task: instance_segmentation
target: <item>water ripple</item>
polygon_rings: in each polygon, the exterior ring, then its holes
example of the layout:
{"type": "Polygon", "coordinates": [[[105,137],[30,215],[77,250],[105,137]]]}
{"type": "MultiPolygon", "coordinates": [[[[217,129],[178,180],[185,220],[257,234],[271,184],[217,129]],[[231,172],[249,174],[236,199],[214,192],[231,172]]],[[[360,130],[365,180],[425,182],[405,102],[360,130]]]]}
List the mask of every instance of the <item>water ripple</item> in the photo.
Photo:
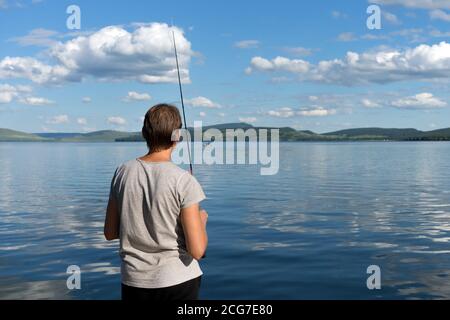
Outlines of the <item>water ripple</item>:
{"type": "MultiPolygon", "coordinates": [[[[201,263],[205,274],[201,296],[211,299],[309,299],[313,298],[364,299],[391,299],[450,298],[450,226],[449,169],[450,143],[282,143],[280,153],[280,173],[275,176],[260,176],[258,166],[195,166],[196,174],[209,197],[203,205],[210,213],[208,258],[201,263]],[[372,264],[378,264],[382,270],[382,290],[377,293],[366,289],[366,267],[372,264]]],[[[104,215],[111,177],[116,165],[145,153],[145,146],[138,144],[81,144],[0,143],[0,156],[0,298],[77,299],[114,299],[120,296],[118,244],[105,242],[102,233],[104,215]],[[66,289],[66,268],[73,264],[79,265],[82,271],[83,287],[79,292],[66,289]]]]}

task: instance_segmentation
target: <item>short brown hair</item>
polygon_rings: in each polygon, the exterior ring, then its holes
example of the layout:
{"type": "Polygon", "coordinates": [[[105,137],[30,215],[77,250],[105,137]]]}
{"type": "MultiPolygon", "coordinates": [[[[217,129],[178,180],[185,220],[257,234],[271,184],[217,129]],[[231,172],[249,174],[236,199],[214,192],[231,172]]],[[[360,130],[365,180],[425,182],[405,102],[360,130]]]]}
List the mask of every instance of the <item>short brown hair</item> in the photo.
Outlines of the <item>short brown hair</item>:
{"type": "Polygon", "coordinates": [[[182,123],[180,113],[177,107],[169,104],[158,104],[149,109],[145,116],[142,132],[143,137],[146,141],[148,147],[151,152],[156,152],[168,149],[172,147],[174,142],[172,139],[172,135],[174,131],[182,128],[182,123]]]}

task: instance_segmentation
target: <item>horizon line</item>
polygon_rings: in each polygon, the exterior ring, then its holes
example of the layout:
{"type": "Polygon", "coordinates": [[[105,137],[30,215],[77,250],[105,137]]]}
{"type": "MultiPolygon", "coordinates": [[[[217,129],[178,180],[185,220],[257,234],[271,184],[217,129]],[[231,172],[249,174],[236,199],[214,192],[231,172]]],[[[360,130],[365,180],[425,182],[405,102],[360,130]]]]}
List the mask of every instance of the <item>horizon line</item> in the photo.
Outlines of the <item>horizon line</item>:
{"type": "MultiPolygon", "coordinates": [[[[316,134],[327,134],[342,131],[348,130],[365,129],[373,129],[396,130],[409,130],[407,129],[416,130],[422,132],[430,132],[439,130],[450,129],[450,127],[435,128],[430,130],[423,130],[412,127],[381,127],[377,126],[359,127],[352,127],[346,128],[330,131],[320,133],[309,129],[297,129],[290,126],[257,126],[250,123],[242,122],[229,122],[225,123],[219,123],[208,125],[202,127],[212,127],[220,125],[220,126],[233,124],[234,125],[240,124],[250,126],[254,128],[261,128],[276,129],[289,128],[294,130],[298,132],[303,132],[308,131],[312,132],[316,134]]],[[[141,131],[125,131],[117,129],[101,129],[90,131],[52,131],[30,132],[9,128],[0,128],[29,134],[82,134],[80,135],[86,134],[105,131],[110,131],[128,133],[138,133],[141,131]]],[[[188,129],[194,129],[195,127],[190,126],[188,129]]],[[[231,129],[240,129],[238,128],[228,128],[231,129]]]]}

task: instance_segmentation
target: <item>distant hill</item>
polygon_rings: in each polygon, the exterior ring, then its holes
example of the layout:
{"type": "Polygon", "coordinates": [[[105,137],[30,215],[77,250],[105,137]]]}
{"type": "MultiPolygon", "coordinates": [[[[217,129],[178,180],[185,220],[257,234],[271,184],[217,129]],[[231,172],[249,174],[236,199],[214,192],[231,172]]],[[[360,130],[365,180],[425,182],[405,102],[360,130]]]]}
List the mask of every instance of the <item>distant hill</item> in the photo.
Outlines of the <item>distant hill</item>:
{"type": "Polygon", "coordinates": [[[114,142],[118,139],[131,136],[129,132],[125,132],[110,130],[101,130],[103,131],[98,131],[87,133],[36,133],[35,135],[55,141],[64,142],[114,142]]]}
{"type": "Polygon", "coordinates": [[[34,133],[34,135],[50,139],[58,139],[75,137],[80,135],[80,133],[34,133]]]}
{"type": "Polygon", "coordinates": [[[450,140],[450,128],[431,131],[426,132],[411,128],[401,129],[389,128],[391,129],[379,128],[359,128],[355,129],[348,129],[322,134],[326,136],[335,136],[344,137],[345,139],[360,140],[366,140],[370,139],[377,140],[412,141],[429,140],[450,140]]]}
{"type": "Polygon", "coordinates": [[[211,128],[215,128],[220,130],[227,129],[247,129],[252,128],[254,127],[250,124],[242,122],[243,123],[234,123],[218,124],[214,125],[206,126],[203,127],[204,130],[207,130],[211,128]]]}
{"type": "MultiPolygon", "coordinates": [[[[363,128],[349,129],[326,133],[322,134],[318,134],[308,130],[304,131],[298,130],[288,127],[281,127],[279,132],[280,134],[280,141],[288,141],[292,142],[303,141],[387,141],[450,141],[450,128],[427,131],[422,131],[409,128],[405,129],[387,128],[363,128]]],[[[31,141],[66,142],[142,142],[144,140],[140,132],[126,132],[110,130],[105,130],[86,133],[40,133],[32,134],[6,129],[0,129],[0,141],[31,141]]],[[[247,123],[229,123],[202,127],[204,131],[213,128],[217,129],[225,135],[227,129],[241,129],[245,130],[250,129],[273,129],[269,127],[255,127],[247,123]]],[[[189,128],[192,134],[194,128],[189,128]]]]}
{"type": "Polygon", "coordinates": [[[7,129],[1,129],[0,127],[0,142],[17,142],[15,141],[24,142],[30,142],[47,141],[48,139],[36,135],[18,131],[7,129]]]}
{"type": "MultiPolygon", "coordinates": [[[[391,128],[387,129],[381,128],[364,128],[350,129],[322,134],[318,134],[308,130],[303,131],[294,129],[289,127],[280,128],[280,141],[289,141],[293,142],[302,141],[366,141],[370,140],[407,141],[424,141],[431,140],[433,141],[450,140],[450,128],[431,131],[427,132],[409,128],[405,129],[401,129],[391,128]]],[[[225,135],[226,129],[241,129],[246,130],[252,128],[257,129],[273,129],[270,127],[255,127],[247,123],[231,123],[227,124],[221,124],[203,127],[203,131],[213,128],[220,130],[225,135]]],[[[119,138],[115,141],[144,141],[140,132],[131,133],[127,136],[119,138]]],[[[194,128],[189,128],[192,136],[194,128]]]]}
{"type": "MultiPolygon", "coordinates": [[[[310,131],[298,131],[289,127],[280,128],[280,140],[283,141],[317,141],[332,140],[336,137],[327,136],[323,136],[310,131]]],[[[269,130],[274,128],[272,127],[255,127],[250,124],[246,123],[231,123],[227,124],[222,124],[207,126],[202,127],[203,132],[212,129],[218,129],[225,137],[227,128],[232,130],[241,129],[245,130],[252,129],[267,129],[269,130]]],[[[144,141],[144,140],[140,132],[130,134],[129,136],[116,140],[119,142],[133,142],[144,141]]],[[[191,136],[194,137],[194,130],[192,127],[187,129],[191,132],[191,136]]],[[[270,139],[270,130],[268,133],[270,139]]]]}
{"type": "Polygon", "coordinates": [[[440,129],[427,132],[425,132],[423,136],[415,140],[428,140],[435,141],[446,140],[450,140],[450,128],[445,128],[447,129],[440,129]]]}
{"type": "Polygon", "coordinates": [[[116,131],[110,130],[104,130],[100,131],[96,131],[94,132],[81,134],[70,137],[60,139],[60,141],[65,142],[115,142],[116,140],[130,136],[129,132],[116,131]]]}

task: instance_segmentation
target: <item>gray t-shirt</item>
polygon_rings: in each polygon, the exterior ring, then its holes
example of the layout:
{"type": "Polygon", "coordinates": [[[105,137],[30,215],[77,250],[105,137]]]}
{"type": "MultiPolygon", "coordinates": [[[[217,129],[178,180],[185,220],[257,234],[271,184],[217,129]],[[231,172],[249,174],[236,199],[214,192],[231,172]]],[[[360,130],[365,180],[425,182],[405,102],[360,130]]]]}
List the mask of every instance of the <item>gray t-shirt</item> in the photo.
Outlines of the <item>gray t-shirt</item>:
{"type": "Polygon", "coordinates": [[[122,283],[130,286],[144,288],[161,288],[176,285],[201,276],[202,272],[197,261],[187,252],[184,234],[180,219],[180,210],[205,200],[205,195],[199,183],[190,173],[169,162],[146,162],[138,159],[127,162],[117,168],[111,183],[110,196],[116,199],[120,215],[120,247],[122,283]]]}

